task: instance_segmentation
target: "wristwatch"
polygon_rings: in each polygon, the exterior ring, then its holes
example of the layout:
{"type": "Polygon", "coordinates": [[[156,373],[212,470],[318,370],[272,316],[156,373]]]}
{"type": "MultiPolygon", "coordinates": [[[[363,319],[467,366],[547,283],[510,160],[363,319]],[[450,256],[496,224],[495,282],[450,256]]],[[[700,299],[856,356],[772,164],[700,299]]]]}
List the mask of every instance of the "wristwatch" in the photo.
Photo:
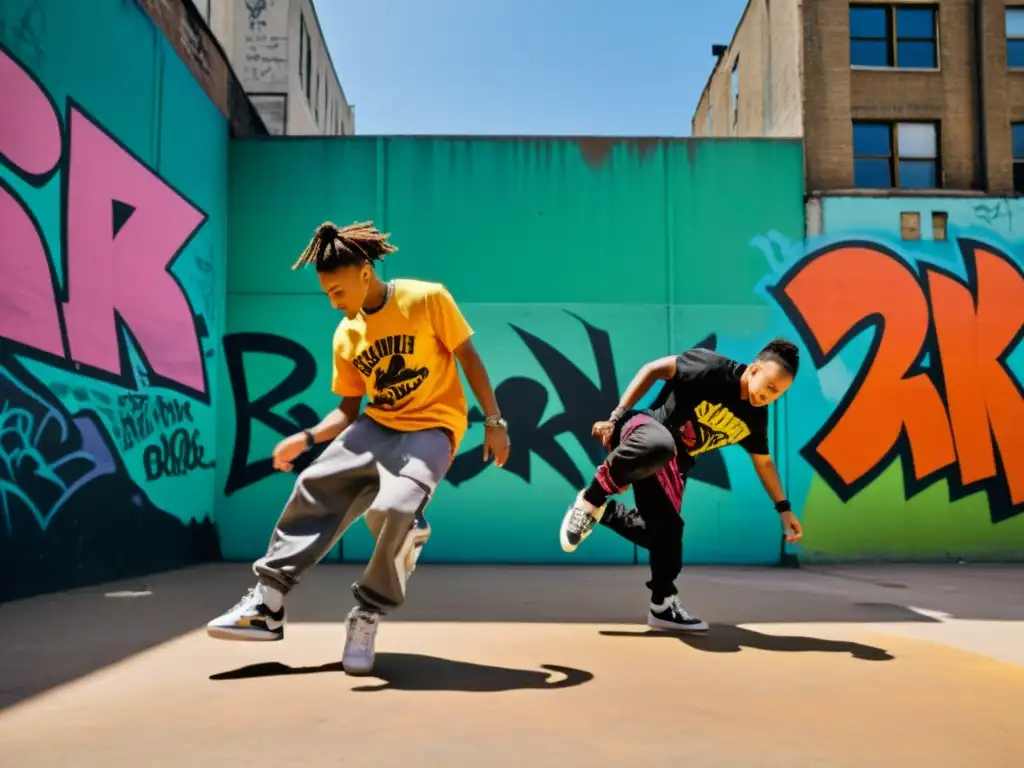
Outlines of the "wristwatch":
{"type": "Polygon", "coordinates": [[[305,451],[309,451],[315,444],[315,440],[312,431],[308,429],[306,429],[301,432],[305,436],[306,442],[305,451]]]}
{"type": "Polygon", "coordinates": [[[508,423],[502,416],[488,416],[484,422],[485,427],[492,428],[507,429],[508,423]]]}

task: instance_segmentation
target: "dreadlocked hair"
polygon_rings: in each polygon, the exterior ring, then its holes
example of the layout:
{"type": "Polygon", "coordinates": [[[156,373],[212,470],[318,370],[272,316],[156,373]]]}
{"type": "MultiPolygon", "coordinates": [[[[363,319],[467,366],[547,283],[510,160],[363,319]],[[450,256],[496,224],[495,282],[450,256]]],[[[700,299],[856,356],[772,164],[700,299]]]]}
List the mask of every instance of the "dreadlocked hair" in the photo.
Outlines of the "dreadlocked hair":
{"type": "Polygon", "coordinates": [[[386,255],[398,251],[397,247],[388,242],[389,234],[381,232],[374,227],[372,221],[354,223],[340,229],[331,222],[325,222],[318,227],[313,237],[291,269],[297,269],[313,264],[317,272],[329,272],[342,267],[357,266],[364,263],[372,265],[386,255]]]}

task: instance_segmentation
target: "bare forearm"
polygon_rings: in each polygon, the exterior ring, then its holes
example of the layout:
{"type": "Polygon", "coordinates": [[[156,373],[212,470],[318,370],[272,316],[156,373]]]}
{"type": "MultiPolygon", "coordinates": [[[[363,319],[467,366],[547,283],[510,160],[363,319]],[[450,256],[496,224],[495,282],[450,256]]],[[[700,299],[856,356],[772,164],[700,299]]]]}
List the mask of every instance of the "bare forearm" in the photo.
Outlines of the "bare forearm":
{"type": "Polygon", "coordinates": [[[772,459],[769,458],[755,461],[755,469],[763,486],[774,504],[786,499],[776,465],[772,459]]]}
{"type": "Polygon", "coordinates": [[[500,416],[500,412],[489,377],[480,357],[474,352],[463,354],[460,358],[461,365],[471,389],[484,413],[485,417],[492,416],[500,416]]]}
{"type": "Polygon", "coordinates": [[[639,399],[643,397],[656,382],[665,378],[659,370],[649,365],[645,365],[638,371],[629,384],[620,399],[617,410],[626,411],[633,407],[639,399]]]}
{"type": "Polygon", "coordinates": [[[334,439],[344,431],[355,419],[358,414],[361,398],[344,398],[339,407],[333,409],[321,419],[319,423],[310,429],[316,443],[328,442],[334,439]]]}

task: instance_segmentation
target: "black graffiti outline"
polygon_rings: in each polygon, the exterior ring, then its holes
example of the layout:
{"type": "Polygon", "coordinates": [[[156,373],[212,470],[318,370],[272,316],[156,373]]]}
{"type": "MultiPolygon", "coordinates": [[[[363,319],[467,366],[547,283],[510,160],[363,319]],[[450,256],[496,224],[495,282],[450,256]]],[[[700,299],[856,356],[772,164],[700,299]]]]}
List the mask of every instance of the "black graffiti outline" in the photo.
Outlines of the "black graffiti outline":
{"type": "MultiPolygon", "coordinates": [[[[291,420],[272,412],[274,407],[305,392],[315,382],[317,370],[315,357],[301,344],[276,334],[257,332],[242,332],[225,335],[222,342],[224,357],[233,399],[236,431],[224,492],[225,497],[275,474],[271,456],[249,462],[252,434],[252,423],[254,419],[280,435],[285,436],[316,425],[320,420],[316,412],[304,403],[294,404],[287,412],[291,420]],[[266,393],[254,401],[250,401],[243,360],[247,353],[271,354],[292,361],[293,367],[287,376],[266,393]]],[[[327,447],[325,443],[302,455],[293,465],[297,473],[307,466],[327,447]]]]}
{"type": "MultiPolygon", "coordinates": [[[[556,439],[567,433],[575,437],[594,466],[605,458],[605,450],[591,434],[592,423],[607,416],[618,403],[620,396],[616,379],[614,357],[608,332],[596,327],[571,311],[565,312],[584,325],[598,372],[597,385],[570,360],[551,344],[513,324],[509,324],[527,347],[547,376],[556,395],[563,404],[563,411],[540,423],[548,402],[548,389],[539,382],[524,376],[509,377],[496,386],[495,396],[509,422],[510,455],[503,468],[527,483],[531,482],[531,456],[535,455],[551,467],[573,488],[582,488],[585,482],[583,474],[556,439]]],[[[482,458],[482,444],[463,451],[454,459],[445,479],[456,487],[473,479],[488,466],[482,458]]],[[[723,457],[717,452],[710,452],[688,473],[688,479],[730,490],[731,484],[723,457]]],[[[713,333],[696,345],[715,350],[717,337],[713,333]]],[[[470,424],[483,422],[483,414],[475,406],[470,413],[470,424]]]]}
{"type": "MultiPolygon", "coordinates": [[[[766,288],[803,340],[818,371],[836,358],[851,341],[867,330],[873,331],[868,353],[842,399],[819,429],[798,452],[845,504],[871,485],[896,461],[900,463],[905,500],[909,500],[944,479],[948,484],[949,500],[953,502],[980,491],[985,493],[989,503],[990,520],[995,524],[1024,512],[1024,502],[1015,506],[1010,501],[1008,484],[998,445],[992,435],[992,444],[996,462],[996,473],[991,477],[965,485],[961,482],[958,459],[918,480],[909,438],[904,425],[888,451],[861,477],[847,484],[833,467],[818,454],[818,449],[859,395],[861,387],[874,364],[885,330],[885,318],[876,313],[860,319],[835,343],[829,354],[824,354],[807,322],[785,292],[790,283],[816,260],[846,248],[864,248],[886,256],[912,277],[920,289],[929,311],[929,325],[917,356],[903,375],[904,379],[919,375],[928,378],[942,400],[947,428],[955,446],[935,329],[927,280],[928,270],[950,278],[969,291],[976,307],[978,299],[976,249],[987,250],[1006,262],[1024,279],[1024,271],[1002,248],[971,238],[957,238],[956,244],[964,264],[967,280],[935,265],[921,263],[917,271],[895,250],[881,243],[865,239],[845,240],[823,246],[792,265],[779,282],[766,288]]],[[[1024,387],[1008,365],[1008,360],[1024,337],[1024,325],[998,360],[1023,399],[1024,387]]]]}
{"type": "MultiPolygon", "coordinates": [[[[569,313],[587,327],[590,341],[597,359],[604,378],[599,389],[570,361],[548,343],[512,325],[552,379],[555,391],[565,403],[579,402],[579,392],[566,392],[566,371],[573,386],[596,391],[599,399],[592,413],[567,410],[539,424],[549,397],[548,389],[538,381],[522,376],[510,377],[499,384],[495,394],[509,420],[510,439],[513,449],[505,468],[530,483],[530,457],[534,453],[571,484],[582,485],[583,475],[555,438],[567,432],[575,436],[596,465],[604,458],[603,447],[590,435],[591,424],[611,411],[619,397],[608,333],[569,313]],[[538,433],[543,437],[539,445],[535,439],[538,433]]],[[[234,404],[236,434],[224,492],[225,497],[275,474],[270,456],[250,462],[252,423],[254,419],[283,437],[315,425],[320,419],[315,410],[302,402],[293,404],[287,411],[288,418],[272,411],[274,407],[306,392],[316,379],[316,359],[301,343],[275,334],[259,332],[244,332],[224,335],[224,357],[234,404]],[[290,361],[293,369],[267,393],[250,403],[243,358],[250,353],[270,354],[290,361]]],[[[689,479],[729,490],[731,486],[726,466],[719,452],[709,452],[689,474],[689,479]]],[[[482,446],[463,450],[454,460],[445,479],[456,486],[475,478],[486,466],[482,458],[482,446]]],[[[327,447],[322,443],[294,463],[294,472],[300,472],[327,447]]],[[[469,413],[470,424],[483,422],[483,414],[474,406],[469,413]]],[[[714,333],[697,345],[714,350],[717,341],[714,333]]]]}
{"type": "Polygon", "coordinates": [[[4,348],[22,356],[132,391],[140,390],[128,345],[133,347],[151,386],[164,388],[208,405],[212,402],[208,369],[202,347],[199,317],[184,286],[172,270],[177,261],[209,220],[209,214],[127,146],[77,100],[68,94],[65,99],[65,112],[61,113],[55,100],[39,78],[26,67],[10,48],[0,42],[0,55],[5,55],[29,77],[44,95],[54,112],[61,136],[60,154],[57,163],[44,174],[28,174],[18,167],[0,151],[0,163],[32,187],[40,188],[60,172],[60,189],[58,205],[60,212],[60,262],[64,284],[58,278],[52,252],[35,215],[28,205],[9,183],[0,177],[0,189],[10,195],[32,222],[47,260],[53,298],[61,335],[62,355],[58,356],[12,339],[2,338],[4,348]],[[162,377],[153,370],[142,347],[119,312],[114,308],[114,331],[118,343],[119,372],[110,372],[76,360],[71,355],[67,325],[64,315],[64,305],[70,300],[68,230],[68,200],[70,173],[72,110],[76,111],[136,162],[201,214],[202,218],[165,265],[165,270],[177,286],[189,309],[203,377],[202,392],[174,380],[162,377]]]}

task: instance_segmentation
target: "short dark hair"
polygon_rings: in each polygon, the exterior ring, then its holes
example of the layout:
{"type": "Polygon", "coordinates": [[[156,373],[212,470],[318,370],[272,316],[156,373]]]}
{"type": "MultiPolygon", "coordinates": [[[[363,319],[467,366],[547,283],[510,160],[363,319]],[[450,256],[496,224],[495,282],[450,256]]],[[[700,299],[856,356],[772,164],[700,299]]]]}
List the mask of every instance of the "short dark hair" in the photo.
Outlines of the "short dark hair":
{"type": "Polygon", "coordinates": [[[769,342],[758,354],[756,359],[774,361],[788,373],[791,377],[795,378],[799,367],[799,350],[793,342],[782,338],[776,338],[769,342]]]}
{"type": "Polygon", "coordinates": [[[309,243],[292,268],[297,269],[313,263],[317,272],[330,272],[336,269],[349,266],[358,266],[365,263],[372,266],[386,255],[398,251],[397,247],[388,242],[389,234],[381,232],[375,228],[372,221],[355,223],[339,229],[333,222],[325,222],[318,227],[309,243]]]}

